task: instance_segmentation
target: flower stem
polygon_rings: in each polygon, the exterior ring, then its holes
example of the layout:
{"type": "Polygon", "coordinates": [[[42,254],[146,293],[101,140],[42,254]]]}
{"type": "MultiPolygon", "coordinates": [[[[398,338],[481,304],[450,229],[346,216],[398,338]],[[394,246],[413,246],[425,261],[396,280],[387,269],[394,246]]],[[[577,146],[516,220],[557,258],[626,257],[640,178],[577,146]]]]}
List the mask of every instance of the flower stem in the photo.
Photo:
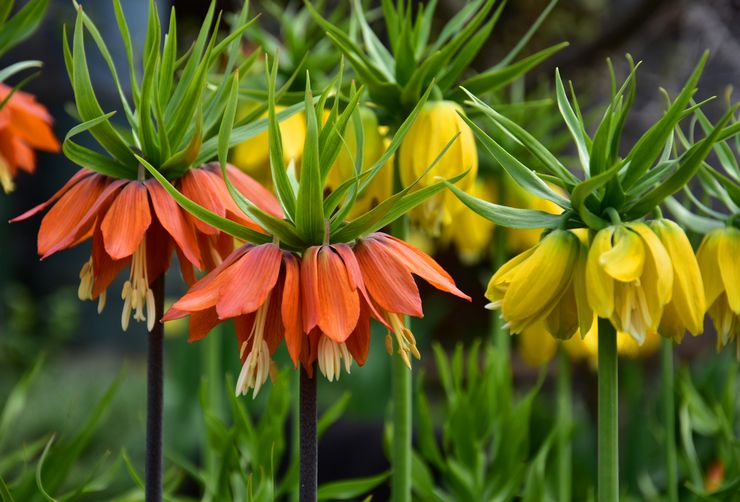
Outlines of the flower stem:
{"type": "Polygon", "coordinates": [[[572,398],[572,384],[570,362],[565,351],[562,346],[558,349],[557,362],[557,379],[556,386],[557,398],[558,420],[560,427],[558,434],[557,448],[558,476],[558,500],[565,501],[571,500],[572,466],[572,450],[570,441],[573,421],[572,398]]]}
{"type": "Polygon", "coordinates": [[[678,502],[678,481],[677,464],[675,410],[674,395],[674,375],[673,352],[673,341],[664,337],[661,341],[661,353],[662,383],[661,388],[666,436],[666,476],[668,499],[669,502],[678,502]]]}
{"type": "MultiPolygon", "coordinates": [[[[406,367],[401,357],[395,354],[392,357],[392,410],[393,432],[393,444],[391,454],[391,465],[392,469],[391,482],[391,501],[396,502],[411,502],[412,423],[412,371],[406,367]]],[[[391,229],[391,234],[400,239],[406,240],[408,232],[408,218],[404,216],[394,222],[391,229]]],[[[400,155],[396,154],[394,158],[394,192],[399,192],[403,188],[398,164],[400,155]]],[[[408,327],[408,318],[404,316],[404,322],[408,327]]]]}
{"type": "Polygon", "coordinates": [[[598,482],[598,495],[597,499],[601,502],[618,502],[619,495],[618,440],[618,384],[616,332],[610,321],[606,319],[599,318],[598,323],[598,482]]]}
{"type": "MultiPolygon", "coordinates": [[[[300,399],[293,399],[291,409],[292,410],[291,417],[291,472],[296,467],[294,463],[296,456],[296,452],[300,452],[300,446],[301,442],[300,435],[301,428],[300,421],[300,399]]],[[[293,380],[291,387],[293,395],[300,395],[300,388],[302,376],[302,372],[298,371],[293,380]]],[[[298,491],[293,490],[290,495],[290,502],[299,502],[299,495],[298,491]]]]}
{"type": "Polygon", "coordinates": [[[164,336],[164,325],[160,322],[164,308],[164,273],[151,284],[155,305],[155,324],[148,336],[147,385],[147,422],[146,445],[146,485],[145,489],[147,502],[160,502],[162,498],[162,479],[163,459],[162,455],[163,421],[163,405],[164,363],[163,350],[164,336]]]}
{"type": "MultiPolygon", "coordinates": [[[[499,310],[495,310],[491,312],[492,318],[492,336],[494,347],[507,356],[510,351],[510,336],[504,328],[504,321],[499,310]]],[[[506,229],[498,225],[494,231],[494,240],[492,257],[494,273],[506,262],[506,229]]],[[[499,200],[501,200],[501,194],[499,194],[499,200]]]]}
{"type": "Polygon", "coordinates": [[[317,437],[317,379],[309,376],[305,369],[301,365],[300,372],[300,389],[299,393],[300,405],[300,451],[299,455],[300,467],[299,498],[300,502],[315,502],[317,498],[317,484],[318,462],[317,437]]]}

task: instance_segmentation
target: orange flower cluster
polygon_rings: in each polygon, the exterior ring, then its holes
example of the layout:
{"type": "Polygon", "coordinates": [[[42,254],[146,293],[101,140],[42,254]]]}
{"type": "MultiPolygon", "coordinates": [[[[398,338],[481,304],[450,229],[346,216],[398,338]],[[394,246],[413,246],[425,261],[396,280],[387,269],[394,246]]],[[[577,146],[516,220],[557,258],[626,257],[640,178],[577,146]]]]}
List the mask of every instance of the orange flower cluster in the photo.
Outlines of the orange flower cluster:
{"type": "MultiPolygon", "coordinates": [[[[58,152],[61,148],[51,128],[53,119],[44,106],[36,102],[35,97],[31,94],[20,91],[16,91],[0,110],[0,184],[6,193],[11,192],[14,188],[13,180],[20,169],[30,173],[34,173],[36,164],[35,150],[58,152]]],[[[4,101],[13,90],[0,82],[0,102],[4,101]]]]}
{"type": "MultiPolygon", "coordinates": [[[[465,299],[471,299],[457,288],[452,278],[430,257],[402,241],[383,233],[374,233],[351,244],[340,243],[309,247],[301,256],[281,249],[275,244],[245,245],[233,252],[224,262],[191,288],[163,317],[164,321],[190,316],[190,341],[202,339],[214,326],[227,319],[234,319],[243,367],[237,383],[236,394],[245,394],[251,389],[257,394],[270,373],[272,355],[284,339],[295,366],[302,364],[311,375],[315,361],[329,381],[339,379],[342,367],[349,373],[353,359],[361,367],[367,358],[370,340],[370,319],[375,318],[395,336],[399,354],[410,367],[409,353],[418,359],[419,355],[413,335],[403,322],[402,315],[423,316],[420,296],[412,275],[417,275],[439,289],[465,299]]],[[[386,339],[386,348],[392,347],[389,334],[386,339]]]]}
{"type": "MultiPolygon", "coordinates": [[[[127,329],[131,315],[138,321],[147,321],[149,331],[155,323],[154,300],[150,284],[168,269],[173,252],[177,252],[183,277],[190,285],[196,282],[194,269],[209,270],[217,266],[234,248],[233,238],[202,222],[180,208],[155,179],[137,180],[116,179],[82,168],[49,200],[14,218],[12,222],[23,220],[51,207],[42,220],[38,235],[38,253],[43,259],[61,250],[73,247],[92,238],[92,255],[80,271],[79,299],[98,299],[98,310],[102,311],[106,300],[106,290],[121,270],[130,268],[129,278],[124,284],[122,295],[123,300],[122,329],[127,329]]],[[[213,212],[260,231],[260,228],[240,211],[229,194],[218,166],[213,164],[189,170],[174,183],[188,197],[213,212]]],[[[276,216],[282,216],[282,211],[274,195],[251,178],[232,166],[227,166],[229,177],[240,192],[262,209],[276,216]]]]}

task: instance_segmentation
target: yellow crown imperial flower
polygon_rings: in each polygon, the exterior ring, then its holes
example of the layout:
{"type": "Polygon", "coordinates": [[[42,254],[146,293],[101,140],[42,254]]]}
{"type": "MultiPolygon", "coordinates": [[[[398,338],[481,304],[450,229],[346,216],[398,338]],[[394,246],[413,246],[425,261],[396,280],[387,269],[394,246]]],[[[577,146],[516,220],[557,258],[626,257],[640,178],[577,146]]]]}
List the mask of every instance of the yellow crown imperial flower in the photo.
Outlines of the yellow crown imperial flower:
{"type": "Polygon", "coordinates": [[[585,254],[582,241],[573,232],[566,230],[554,230],[546,236],[534,247],[516,256],[503,265],[493,276],[486,291],[486,296],[491,302],[486,308],[493,309],[500,308],[511,332],[517,334],[542,322],[549,333],[558,338],[565,339],[573,335],[579,327],[579,318],[589,327],[593,315],[584,308],[586,301],[577,302],[576,298],[584,296],[585,254]]]}
{"type": "Polygon", "coordinates": [[[650,223],[650,227],[658,237],[665,248],[671,260],[673,271],[673,288],[671,301],[666,305],[660,322],[659,333],[676,341],[680,341],[687,330],[695,336],[703,333],[703,321],[706,310],[704,290],[700,268],[690,243],[682,228],[670,220],[661,218],[650,223]]]}
{"type": "Polygon", "coordinates": [[[616,330],[628,333],[641,345],[649,333],[657,332],[664,308],[671,300],[673,288],[673,267],[668,253],[658,237],[645,223],[635,222],[609,226],[599,231],[594,238],[589,251],[586,270],[586,278],[589,305],[599,317],[609,319],[616,330]]]}
{"type": "MultiPolygon", "coordinates": [[[[378,203],[391,196],[393,191],[393,156],[391,156],[384,166],[379,170],[365,190],[359,195],[349,215],[350,219],[365,213],[378,203]]],[[[374,112],[368,108],[360,107],[359,111],[363,132],[363,148],[362,171],[369,169],[381,158],[390,142],[384,137],[378,124],[378,120],[374,112]]],[[[354,122],[350,119],[343,135],[344,143],[327,177],[326,186],[330,189],[335,189],[344,182],[356,176],[355,165],[357,150],[354,122]]]]}
{"type": "MultiPolygon", "coordinates": [[[[269,160],[269,151],[268,132],[265,131],[239,144],[234,147],[232,161],[234,165],[263,183],[270,184],[271,178],[269,160]]],[[[280,122],[279,127],[282,139],[283,156],[286,162],[293,161],[298,164],[302,156],[306,133],[306,121],[304,113],[297,113],[280,122]]],[[[276,113],[281,111],[286,107],[276,106],[276,113]]],[[[266,112],[263,117],[267,117],[266,112]]]]}
{"type": "MultiPolygon", "coordinates": [[[[422,186],[428,186],[437,182],[437,177],[449,178],[470,169],[470,173],[458,183],[457,187],[466,191],[473,187],[478,168],[478,158],[473,132],[461,117],[462,109],[457,103],[449,101],[437,101],[425,104],[403,141],[399,153],[399,164],[400,178],[404,185],[409,185],[425,172],[455,135],[459,135],[436,164],[418,183],[422,186]]],[[[454,213],[461,206],[453,206],[450,202],[456,197],[447,190],[425,201],[421,206],[410,213],[411,218],[433,234],[438,235],[442,225],[451,223],[454,213]]]]}
{"type": "Polygon", "coordinates": [[[717,344],[718,349],[735,340],[737,344],[737,354],[740,359],[740,262],[740,230],[733,227],[724,227],[713,230],[706,235],[699,248],[697,256],[703,280],[706,302],[709,306],[708,313],[714,324],[718,335],[717,344]]]}

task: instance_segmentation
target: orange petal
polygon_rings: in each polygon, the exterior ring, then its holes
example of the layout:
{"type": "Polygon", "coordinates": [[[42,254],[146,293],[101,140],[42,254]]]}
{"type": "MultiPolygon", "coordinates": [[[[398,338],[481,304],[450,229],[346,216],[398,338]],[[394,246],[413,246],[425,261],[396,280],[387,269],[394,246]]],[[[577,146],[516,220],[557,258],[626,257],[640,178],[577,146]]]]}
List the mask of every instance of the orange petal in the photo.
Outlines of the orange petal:
{"type": "Polygon", "coordinates": [[[288,351],[295,366],[297,367],[300,357],[305,336],[302,330],[300,296],[300,288],[299,277],[300,271],[297,258],[291,253],[284,252],[283,257],[285,276],[281,309],[282,317],[282,321],[285,328],[285,338],[288,351]]]}
{"type": "MultiPolygon", "coordinates": [[[[220,191],[218,187],[214,185],[215,181],[211,173],[199,168],[188,169],[185,175],[180,178],[180,187],[183,195],[200,205],[220,216],[225,217],[226,211],[224,204],[220,196],[220,191]]],[[[188,218],[195,226],[199,231],[209,235],[215,235],[219,233],[219,230],[193,217],[188,216],[188,218]]]]}
{"type": "Polygon", "coordinates": [[[32,102],[23,102],[16,99],[17,93],[10,100],[21,106],[10,106],[11,117],[10,126],[12,131],[31,147],[52,152],[58,152],[60,145],[51,128],[51,118],[46,111],[43,106],[32,102]]]}
{"type": "Polygon", "coordinates": [[[355,361],[361,367],[365,362],[369,353],[370,335],[370,308],[365,301],[361,301],[360,314],[357,324],[353,332],[346,341],[347,348],[355,361]]]}
{"type": "Polygon", "coordinates": [[[390,330],[391,328],[384,316],[379,313],[372,302],[364,284],[360,267],[352,250],[348,244],[333,244],[332,247],[338,252],[342,259],[348,273],[351,286],[360,290],[361,295],[373,316],[390,330]]]}
{"type": "Polygon", "coordinates": [[[301,262],[300,284],[301,288],[301,300],[303,329],[305,333],[308,333],[317,326],[319,317],[318,300],[317,258],[319,246],[311,246],[304,253],[301,262]]]}
{"type": "Polygon", "coordinates": [[[128,257],[120,260],[113,260],[107,253],[104,248],[103,237],[98,224],[93,234],[92,253],[92,260],[94,279],[92,294],[92,298],[97,298],[102,292],[106,290],[120,272],[130,264],[132,258],[128,257]]]}
{"type": "MultiPolygon", "coordinates": [[[[189,323],[189,333],[188,342],[198,341],[208,335],[211,330],[222,321],[218,317],[215,308],[212,308],[198,312],[194,312],[190,314],[189,323]]],[[[163,316],[163,321],[165,320],[163,316]]]]}
{"type": "Polygon", "coordinates": [[[227,164],[227,171],[229,179],[237,190],[260,209],[279,218],[284,218],[284,214],[279,202],[273,193],[268,190],[255,180],[234,166],[227,164]]]}
{"type": "Polygon", "coordinates": [[[148,279],[150,284],[166,272],[169,268],[174,247],[173,240],[155,217],[147,230],[146,235],[146,262],[148,279]]]}
{"type": "Polygon", "coordinates": [[[162,225],[172,237],[184,256],[189,261],[197,268],[202,269],[201,259],[197,240],[192,226],[185,216],[182,209],[176,203],[173,198],[169,196],[162,186],[156,182],[151,180],[145,183],[147,189],[157,218],[162,225]]]}
{"type": "Polygon", "coordinates": [[[219,293],[217,308],[218,315],[223,319],[254,312],[267,300],[268,295],[276,284],[282,259],[282,252],[275,244],[264,244],[254,247],[229,269],[230,277],[224,281],[219,293]]]}
{"type": "Polygon", "coordinates": [[[285,337],[285,331],[282,319],[282,314],[281,301],[284,293],[283,288],[284,277],[279,279],[277,283],[270,294],[270,301],[267,314],[265,321],[265,340],[269,348],[270,354],[274,354],[278,347],[285,337]]]}
{"type": "Polygon", "coordinates": [[[398,258],[409,271],[421,277],[438,289],[445,291],[464,299],[471,300],[471,298],[457,288],[453,279],[439,264],[426,254],[414,247],[395,237],[381,233],[375,233],[368,238],[375,238],[380,242],[388,246],[392,249],[391,253],[394,257],[398,258]]]}
{"type": "Polygon", "coordinates": [[[358,241],[355,248],[355,255],[361,268],[364,282],[371,297],[381,308],[389,312],[422,317],[423,313],[418,290],[411,274],[389,253],[387,248],[372,239],[358,241]]]}
{"type": "Polygon", "coordinates": [[[106,186],[109,181],[103,176],[90,176],[83,179],[68,190],[43,218],[40,227],[38,235],[38,252],[44,258],[56,251],[65,247],[75,240],[81,222],[84,221],[92,208],[96,214],[100,197],[107,193],[111,185],[106,186]]]}
{"type": "Polygon", "coordinates": [[[112,259],[119,259],[132,255],[141,242],[151,222],[148,193],[142,182],[129,180],[113,201],[104,218],[101,225],[106,250],[112,259]]]}
{"type": "Polygon", "coordinates": [[[42,211],[65,194],[74,186],[84,178],[91,175],[100,176],[87,169],[80,169],[66,182],[64,186],[60,189],[50,198],[46,201],[38,205],[18,216],[8,221],[13,223],[27,219],[42,211]]]}
{"type": "Polygon", "coordinates": [[[346,267],[340,256],[329,246],[322,246],[318,254],[318,300],[319,316],[318,325],[325,335],[337,342],[342,343],[350,336],[356,325],[359,315],[359,297],[356,289],[351,286],[346,267]]]}
{"type": "Polygon", "coordinates": [[[251,337],[252,328],[254,323],[255,317],[255,313],[250,313],[250,314],[238,316],[233,320],[238,346],[237,350],[240,355],[241,362],[243,363],[248,355],[250,353],[253,341],[253,337],[251,337]],[[242,351],[242,345],[246,342],[247,344],[246,349],[242,351]]]}

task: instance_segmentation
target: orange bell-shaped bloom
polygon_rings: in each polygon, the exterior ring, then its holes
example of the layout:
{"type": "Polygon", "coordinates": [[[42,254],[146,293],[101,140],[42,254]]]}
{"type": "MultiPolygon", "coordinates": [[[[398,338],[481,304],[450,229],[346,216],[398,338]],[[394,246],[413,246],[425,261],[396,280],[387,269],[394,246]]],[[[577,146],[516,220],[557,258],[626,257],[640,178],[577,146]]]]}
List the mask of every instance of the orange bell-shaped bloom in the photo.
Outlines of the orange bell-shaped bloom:
{"type": "MultiPolygon", "coordinates": [[[[70,248],[92,238],[91,258],[81,268],[78,295],[81,299],[98,299],[98,311],[104,307],[107,288],[123,268],[130,267],[129,279],[124,284],[122,295],[123,300],[122,327],[126,331],[132,312],[135,320],[146,321],[150,331],[154,323],[154,301],[150,284],[168,269],[173,251],[178,254],[182,274],[188,283],[195,283],[194,267],[202,270],[216,267],[234,248],[233,238],[198,220],[179,207],[155,179],[137,180],[116,179],[82,168],[50,199],[10,221],[24,220],[51,206],[42,220],[38,235],[38,252],[43,259],[60,250],[70,248]]],[[[174,183],[188,197],[215,213],[259,230],[256,224],[247,220],[229,195],[220,171],[215,164],[190,169],[174,183]]],[[[263,210],[282,216],[282,212],[275,197],[252,179],[235,168],[227,166],[229,177],[237,188],[263,210]]]]}
{"type": "MultiPolygon", "coordinates": [[[[52,117],[44,106],[36,102],[35,97],[31,94],[20,91],[16,91],[0,111],[0,184],[6,193],[11,192],[14,188],[13,180],[19,169],[30,173],[34,172],[36,164],[35,150],[39,150],[51,152],[59,152],[60,146],[52,130],[52,117]]],[[[0,82],[0,102],[6,99],[13,89],[0,82]]]]}

